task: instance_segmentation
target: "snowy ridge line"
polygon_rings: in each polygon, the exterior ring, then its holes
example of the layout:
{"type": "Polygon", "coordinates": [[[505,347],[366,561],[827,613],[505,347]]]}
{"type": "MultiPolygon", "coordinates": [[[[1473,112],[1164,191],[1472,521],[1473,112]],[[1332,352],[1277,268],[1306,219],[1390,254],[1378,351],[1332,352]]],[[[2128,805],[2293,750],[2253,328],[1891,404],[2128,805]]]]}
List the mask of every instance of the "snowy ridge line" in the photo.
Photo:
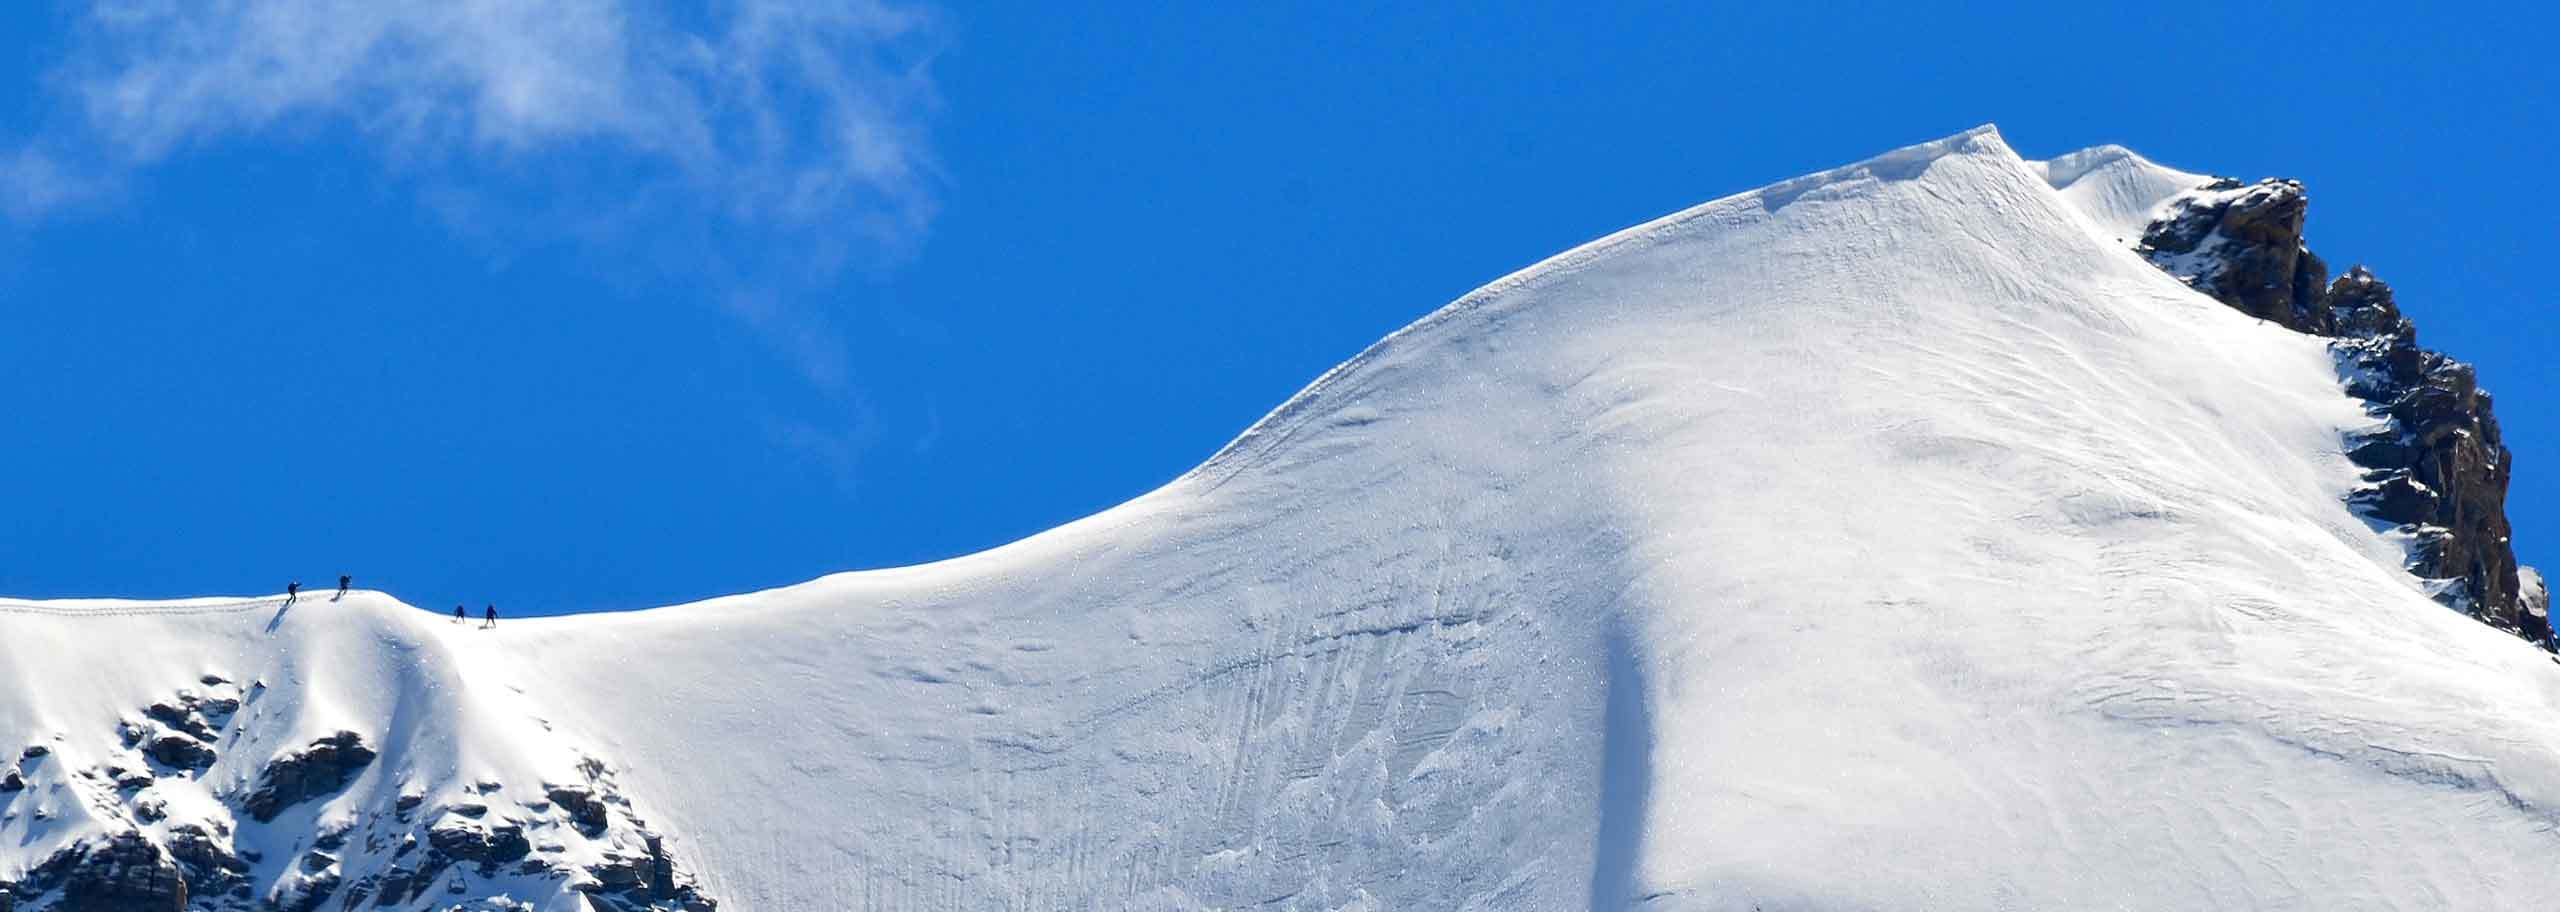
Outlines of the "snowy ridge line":
{"type": "Polygon", "coordinates": [[[1241,454],[1250,445],[1269,451],[1286,443],[1311,417],[1323,394],[1418,337],[1504,301],[1515,292],[1544,279],[1567,276],[1623,250],[1661,237],[1691,223],[1755,202],[1767,210],[1781,209],[1815,189],[1868,176],[1901,181],[1920,175],[1931,164],[1950,155],[1981,153],[2014,156],[1994,124],[1984,123],[1948,137],[1898,148],[1865,160],[1714,199],[1612,233],[1538,261],[1484,285],[1394,331],[1351,358],[1329,369],[1180,478],[1207,477],[1212,492],[1254,464],[1241,454]],[[1232,459],[1239,462],[1220,471],[1232,459]]]}
{"type": "Polygon", "coordinates": [[[260,599],[177,605],[138,605],[87,607],[68,607],[43,601],[6,598],[0,598],[0,614],[38,615],[65,617],[184,616],[243,612],[257,607],[272,605],[281,606],[285,603],[280,596],[260,599]]]}
{"type": "Polygon", "coordinates": [[[2107,165],[2137,157],[2129,148],[2115,144],[2102,144],[2059,156],[2042,162],[2048,181],[2058,188],[2074,183],[2091,172],[2107,165]]]}

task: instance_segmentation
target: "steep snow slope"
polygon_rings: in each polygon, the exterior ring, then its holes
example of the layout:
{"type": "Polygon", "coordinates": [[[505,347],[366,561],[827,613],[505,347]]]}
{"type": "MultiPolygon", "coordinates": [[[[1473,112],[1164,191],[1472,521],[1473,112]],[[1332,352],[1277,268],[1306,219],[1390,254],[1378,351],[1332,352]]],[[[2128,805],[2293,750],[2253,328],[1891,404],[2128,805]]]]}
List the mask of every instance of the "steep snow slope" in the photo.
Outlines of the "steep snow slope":
{"type": "MultiPolygon", "coordinates": [[[[1985,128],[1709,204],[1592,243],[1474,292],[1335,369],[1191,474],[1117,509],[978,556],[633,614],[457,626],[372,598],[274,611],[52,604],[1,606],[0,744],[53,738],[90,765],[116,754],[114,719],[210,671],[293,695],[203,776],[216,794],[279,749],[345,728],[382,747],[382,758],[307,813],[375,814],[405,780],[431,815],[480,793],[539,834],[560,832],[539,800],[553,782],[613,790],[613,827],[559,854],[629,852],[644,821],[726,909],[1233,908],[2516,908],[2553,895],[2560,672],[2524,644],[2434,605],[2398,567],[2402,551],[2342,505],[2357,480],[2339,434],[2366,421],[2318,341],[2259,324],[2178,284],[2114,240],[2187,177],[2113,149],[2026,163],[1985,128]]],[[[65,840],[118,825],[112,807],[92,818],[0,821],[1,878],[65,840]]],[[[575,909],[554,880],[498,877],[454,883],[575,909]]]]}

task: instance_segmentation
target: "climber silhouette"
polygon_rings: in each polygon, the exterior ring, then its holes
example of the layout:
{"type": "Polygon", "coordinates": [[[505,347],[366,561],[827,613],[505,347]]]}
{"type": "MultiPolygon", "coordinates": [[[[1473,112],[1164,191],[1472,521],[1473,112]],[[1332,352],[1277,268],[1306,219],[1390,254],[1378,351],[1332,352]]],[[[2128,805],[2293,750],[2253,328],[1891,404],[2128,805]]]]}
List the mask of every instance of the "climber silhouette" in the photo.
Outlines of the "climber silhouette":
{"type": "Polygon", "coordinates": [[[493,628],[497,619],[497,613],[493,604],[486,606],[484,613],[484,623],[481,629],[486,629],[493,628]]]}
{"type": "Polygon", "coordinates": [[[339,578],[337,593],[333,597],[333,601],[343,598],[349,591],[351,584],[351,576],[342,574],[339,578]]]}
{"type": "Polygon", "coordinates": [[[462,623],[466,620],[465,612],[465,608],[462,604],[457,604],[453,611],[453,622],[457,624],[462,623]]]}
{"type": "Polygon", "coordinates": [[[289,606],[295,603],[298,599],[299,581],[293,581],[288,583],[287,592],[288,597],[283,604],[289,606]]]}

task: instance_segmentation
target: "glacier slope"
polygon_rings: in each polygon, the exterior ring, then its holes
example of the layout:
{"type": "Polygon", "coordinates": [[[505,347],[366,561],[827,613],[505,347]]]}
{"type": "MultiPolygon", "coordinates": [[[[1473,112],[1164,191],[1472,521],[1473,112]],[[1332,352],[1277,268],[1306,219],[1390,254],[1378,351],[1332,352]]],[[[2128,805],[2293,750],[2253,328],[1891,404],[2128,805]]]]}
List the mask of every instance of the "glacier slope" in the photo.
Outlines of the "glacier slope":
{"type": "MultiPolygon", "coordinates": [[[[2340,503],[2357,481],[2339,433],[2366,422],[2318,341],[2259,324],[2165,277],[2114,239],[2189,177],[2114,149],[2027,163],[1986,128],[1701,206],[1564,253],[1458,300],[1329,373],[1193,472],[1127,505],[980,555],[652,611],[456,626],[381,599],[168,613],[157,603],[0,603],[0,747],[56,735],[73,761],[113,754],[113,718],[216,667],[291,692],[255,736],[280,747],[343,727],[385,744],[384,760],[312,814],[335,813],[409,785],[564,780],[593,755],[727,908],[753,910],[1008,908],[1606,908],[2515,907],[2552,894],[2560,786],[2559,671],[2526,645],[2434,605],[2398,567],[2402,552],[2340,503]]],[[[82,829],[0,821],[0,878],[82,829]]]]}

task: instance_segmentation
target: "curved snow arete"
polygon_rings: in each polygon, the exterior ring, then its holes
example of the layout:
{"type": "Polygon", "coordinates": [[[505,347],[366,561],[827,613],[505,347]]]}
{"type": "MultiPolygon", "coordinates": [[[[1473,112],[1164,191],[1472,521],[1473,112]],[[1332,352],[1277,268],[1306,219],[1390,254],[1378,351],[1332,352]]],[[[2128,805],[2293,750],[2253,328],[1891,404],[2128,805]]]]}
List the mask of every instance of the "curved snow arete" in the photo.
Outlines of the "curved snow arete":
{"type": "MultiPolygon", "coordinates": [[[[374,598],[270,612],[80,616],[0,607],[0,743],[53,739],[72,767],[113,756],[115,716],[218,665],[297,696],[257,737],[282,746],[339,726],[386,744],[384,758],[318,815],[407,788],[520,787],[595,757],[725,909],[1621,908],[2510,907],[2560,888],[2560,672],[2527,645],[2435,606],[2399,568],[2400,551],[2341,504],[2357,481],[2339,433],[2366,421],[2317,341],[2257,323],[2180,285],[2114,241],[2123,226],[2193,177],[2106,148],[2048,163],[2023,162],[1988,127],[1694,208],[1568,252],[1468,295],[1334,369],[1191,474],[1120,507],[984,554],[647,612],[514,621],[482,633],[374,598]]],[[[0,846],[41,846],[125,823],[62,817],[0,821],[0,846]]]]}

